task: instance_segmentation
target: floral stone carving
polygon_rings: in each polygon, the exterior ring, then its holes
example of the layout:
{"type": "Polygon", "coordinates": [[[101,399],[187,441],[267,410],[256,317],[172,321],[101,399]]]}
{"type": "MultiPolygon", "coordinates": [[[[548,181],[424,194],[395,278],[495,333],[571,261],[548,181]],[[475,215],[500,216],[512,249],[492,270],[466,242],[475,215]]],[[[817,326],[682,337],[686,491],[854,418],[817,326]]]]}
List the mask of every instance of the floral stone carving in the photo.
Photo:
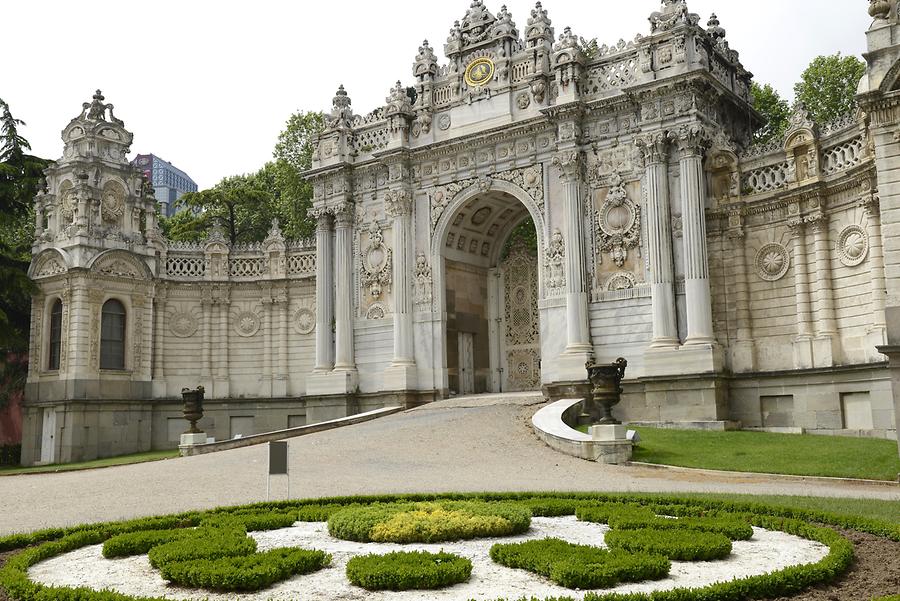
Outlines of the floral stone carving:
{"type": "Polygon", "coordinates": [[[392,250],[387,248],[384,243],[383,232],[377,224],[373,223],[369,229],[369,242],[362,254],[362,284],[368,288],[369,293],[373,299],[381,299],[383,292],[383,288],[390,285],[392,281],[392,250]]]}
{"type": "Polygon", "coordinates": [[[869,248],[868,236],[863,228],[860,225],[852,224],[843,229],[839,236],[837,244],[837,251],[840,261],[846,266],[851,267],[859,265],[864,262],[868,254],[869,248]]]}
{"type": "Polygon", "coordinates": [[[194,335],[198,328],[198,320],[192,316],[189,312],[179,311],[173,315],[170,321],[170,330],[175,337],[182,338],[188,338],[194,335]]]}
{"type": "Polygon", "coordinates": [[[779,280],[785,276],[790,266],[790,256],[787,250],[783,245],[776,243],[770,243],[761,247],[757,253],[756,260],[757,271],[760,278],[766,281],[775,281],[779,280]]]}
{"type": "Polygon", "coordinates": [[[302,335],[306,335],[311,333],[315,330],[316,324],[316,319],[314,311],[306,306],[295,311],[292,319],[296,332],[302,335]]]}
{"type": "Polygon", "coordinates": [[[641,211],[639,206],[629,199],[621,178],[618,174],[613,174],[611,186],[604,202],[597,214],[598,234],[598,245],[601,251],[610,254],[614,263],[619,267],[623,266],[628,257],[628,251],[637,247],[640,241],[641,217],[641,211]]]}
{"type": "Polygon", "coordinates": [[[238,335],[242,337],[253,337],[259,330],[261,324],[259,316],[252,312],[248,311],[244,311],[237,315],[235,319],[235,329],[238,335]]]}
{"type": "Polygon", "coordinates": [[[550,243],[545,255],[546,261],[545,265],[547,276],[547,286],[550,296],[557,296],[562,294],[565,288],[566,283],[565,274],[565,243],[562,234],[557,228],[552,235],[550,243]]]}
{"type": "Polygon", "coordinates": [[[425,306],[430,308],[432,304],[432,270],[427,261],[425,253],[419,252],[416,257],[415,274],[415,282],[414,301],[417,306],[425,306]]]}

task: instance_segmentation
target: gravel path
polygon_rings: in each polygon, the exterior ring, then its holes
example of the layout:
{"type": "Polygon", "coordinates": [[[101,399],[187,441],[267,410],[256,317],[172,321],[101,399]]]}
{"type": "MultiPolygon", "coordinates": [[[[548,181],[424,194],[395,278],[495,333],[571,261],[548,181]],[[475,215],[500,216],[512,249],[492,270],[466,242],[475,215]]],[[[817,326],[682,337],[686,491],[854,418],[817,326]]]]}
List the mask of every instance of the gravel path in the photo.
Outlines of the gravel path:
{"type": "MultiPolygon", "coordinates": [[[[748,474],[675,473],[652,468],[604,466],[557,453],[536,439],[528,420],[544,400],[534,396],[503,395],[442,401],[366,423],[297,438],[290,441],[291,496],[297,498],[379,493],[476,491],[617,491],[718,492],[879,498],[900,501],[900,487],[773,478],[748,474]]],[[[266,499],[266,445],[261,445],[199,456],[77,472],[0,477],[0,535],[35,529],[256,502],[266,499]]],[[[286,479],[279,475],[272,480],[272,498],[285,498],[286,479]]]]}

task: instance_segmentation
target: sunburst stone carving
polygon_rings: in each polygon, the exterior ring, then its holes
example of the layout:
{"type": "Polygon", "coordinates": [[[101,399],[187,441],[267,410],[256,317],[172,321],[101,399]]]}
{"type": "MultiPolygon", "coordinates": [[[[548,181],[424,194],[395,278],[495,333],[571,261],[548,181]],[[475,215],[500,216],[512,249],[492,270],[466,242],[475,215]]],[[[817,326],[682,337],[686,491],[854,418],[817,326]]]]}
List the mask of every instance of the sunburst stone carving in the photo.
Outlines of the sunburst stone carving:
{"type": "Polygon", "coordinates": [[[757,253],[756,260],[757,271],[760,278],[766,281],[777,281],[785,276],[790,266],[790,256],[787,250],[783,245],[776,243],[770,243],[761,247],[757,253]]]}

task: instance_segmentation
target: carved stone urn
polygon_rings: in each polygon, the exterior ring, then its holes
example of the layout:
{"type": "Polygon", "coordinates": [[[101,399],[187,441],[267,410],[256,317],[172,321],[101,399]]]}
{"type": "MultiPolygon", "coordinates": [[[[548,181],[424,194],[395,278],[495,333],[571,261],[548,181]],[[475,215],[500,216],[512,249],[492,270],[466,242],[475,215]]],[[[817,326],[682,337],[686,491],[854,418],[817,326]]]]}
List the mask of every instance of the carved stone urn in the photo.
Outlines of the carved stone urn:
{"type": "Polygon", "coordinates": [[[889,0],[870,0],[870,5],[868,11],[871,16],[876,19],[887,19],[890,15],[891,6],[889,0]]]}
{"type": "Polygon", "coordinates": [[[627,362],[624,358],[620,358],[611,364],[597,364],[593,359],[585,363],[591,388],[592,397],[587,410],[594,422],[601,425],[612,424],[619,424],[620,422],[614,419],[611,413],[612,407],[620,403],[622,390],[620,385],[625,373],[627,362]]]}
{"type": "Polygon", "coordinates": [[[183,388],[182,393],[184,406],[183,407],[183,414],[185,419],[190,422],[190,428],[184,434],[198,434],[203,433],[197,427],[197,423],[203,416],[203,402],[205,390],[203,386],[199,386],[195,389],[183,388]]]}

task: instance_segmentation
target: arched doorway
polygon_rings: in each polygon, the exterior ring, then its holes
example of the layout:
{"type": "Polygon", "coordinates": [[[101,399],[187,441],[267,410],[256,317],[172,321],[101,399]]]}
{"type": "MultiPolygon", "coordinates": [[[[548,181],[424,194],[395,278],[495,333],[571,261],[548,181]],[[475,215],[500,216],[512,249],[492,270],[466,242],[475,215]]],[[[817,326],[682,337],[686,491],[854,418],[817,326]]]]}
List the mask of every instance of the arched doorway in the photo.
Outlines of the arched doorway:
{"type": "Polygon", "coordinates": [[[533,390],[540,389],[540,321],[538,303],[540,297],[539,230],[529,209],[513,195],[501,190],[489,190],[478,193],[463,201],[451,213],[443,229],[437,228],[439,251],[444,323],[444,354],[447,383],[450,394],[473,394],[533,390]]]}

